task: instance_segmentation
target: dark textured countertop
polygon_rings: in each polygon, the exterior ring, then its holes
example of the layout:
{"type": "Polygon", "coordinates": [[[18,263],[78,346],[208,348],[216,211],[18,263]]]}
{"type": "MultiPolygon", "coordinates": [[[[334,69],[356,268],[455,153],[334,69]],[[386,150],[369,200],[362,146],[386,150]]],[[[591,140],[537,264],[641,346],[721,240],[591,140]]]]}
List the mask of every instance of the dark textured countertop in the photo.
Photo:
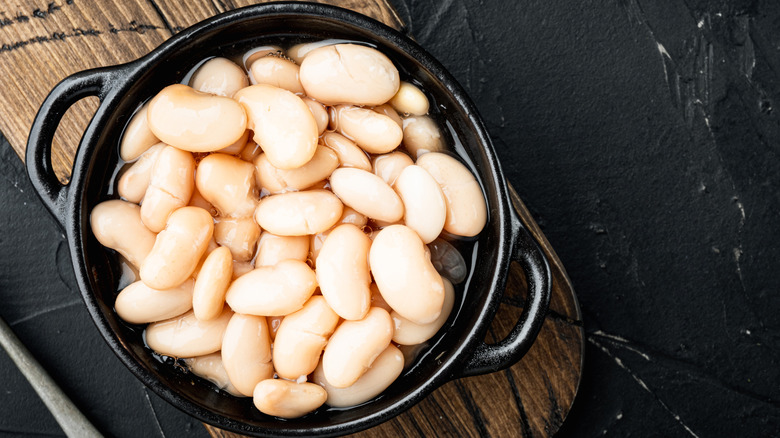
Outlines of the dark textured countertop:
{"type": "MultiPolygon", "coordinates": [[[[774,1],[613,0],[608,2],[570,1],[481,2],[460,0],[439,2],[394,1],[414,37],[449,68],[472,95],[486,122],[508,178],[526,202],[568,270],[581,304],[588,339],[581,390],[560,436],[777,436],[780,432],[780,280],[772,269],[780,259],[780,114],[775,108],[780,97],[780,4],[774,1]]],[[[76,288],[63,235],[34,194],[15,152],[3,141],[0,154],[0,313],[50,372],[97,425],[114,436],[205,436],[204,428],[145,389],[109,351],[89,319],[76,288]]],[[[62,434],[53,419],[6,356],[0,353],[0,436],[62,434]]]]}

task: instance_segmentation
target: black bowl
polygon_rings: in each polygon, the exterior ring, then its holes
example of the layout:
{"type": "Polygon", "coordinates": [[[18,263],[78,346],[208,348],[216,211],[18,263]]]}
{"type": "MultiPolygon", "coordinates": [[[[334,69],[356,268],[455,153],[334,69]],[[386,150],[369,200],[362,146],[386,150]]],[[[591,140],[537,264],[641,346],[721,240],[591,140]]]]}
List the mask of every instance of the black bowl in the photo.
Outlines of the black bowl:
{"type": "Polygon", "coordinates": [[[549,302],[551,284],[549,266],[536,241],[523,226],[508,199],[506,182],[486,131],[474,105],[454,78],[431,56],[407,37],[372,19],[344,9],[316,4],[294,3],[271,3],[235,10],[210,18],[177,34],[143,58],[127,64],[77,73],[61,81],[44,101],[31,128],[26,155],[27,171],[40,197],[67,233],[73,266],[83,299],[99,331],[123,363],[145,384],[170,403],[194,417],[221,428],[250,435],[334,435],[358,431],[383,422],[409,408],[439,386],[452,379],[496,371],[512,365],[525,354],[538,333],[549,302]],[[120,274],[115,255],[98,244],[89,227],[89,214],[97,203],[113,197],[112,181],[119,158],[117,145],[124,126],[139,105],[168,84],[177,82],[204,57],[246,48],[266,38],[338,38],[363,41],[386,53],[405,75],[411,76],[428,91],[441,117],[446,119],[462,159],[471,165],[483,188],[490,212],[487,226],[475,241],[470,273],[446,327],[430,342],[421,356],[379,398],[349,409],[323,409],[291,422],[263,415],[252,406],[250,399],[238,399],[192,381],[200,379],[162,362],[145,348],[140,329],[121,322],[113,309],[120,274]],[[51,141],[61,118],[69,106],[85,96],[98,96],[101,103],[83,136],[76,155],[70,183],[62,186],[54,175],[51,164],[51,141]],[[495,345],[487,345],[482,341],[498,307],[511,261],[520,262],[528,281],[528,297],[522,316],[507,338],[495,345]]]}

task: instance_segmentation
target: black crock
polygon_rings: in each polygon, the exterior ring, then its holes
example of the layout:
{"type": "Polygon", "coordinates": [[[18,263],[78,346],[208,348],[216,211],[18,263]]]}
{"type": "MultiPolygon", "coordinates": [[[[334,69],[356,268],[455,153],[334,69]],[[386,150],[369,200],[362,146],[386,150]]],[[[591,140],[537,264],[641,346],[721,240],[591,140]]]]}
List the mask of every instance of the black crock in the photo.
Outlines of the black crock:
{"type": "Polygon", "coordinates": [[[351,433],[376,425],[410,408],[436,388],[453,379],[492,372],[511,366],[529,350],[540,328],[549,303],[551,283],[549,265],[533,236],[522,225],[508,198],[506,183],[490,139],[472,101],[442,65],[413,41],[381,23],[352,11],[325,5],[301,3],[272,3],[247,7],[215,16],[180,32],[143,58],[123,65],[85,71],[69,76],[56,86],[42,104],[30,131],[26,159],[28,174],[41,199],[66,231],[75,274],[83,299],[100,333],[123,363],[147,386],[184,412],[218,427],[247,435],[324,436],[351,433]],[[140,329],[123,323],[113,310],[120,271],[114,254],[99,245],[89,227],[89,213],[97,203],[116,196],[111,189],[118,160],[118,143],[124,126],[137,108],[166,85],[180,81],[185,73],[206,57],[234,48],[250,47],[250,41],[268,37],[303,36],[318,38],[337,38],[363,41],[377,47],[426,89],[460,141],[459,154],[472,163],[486,196],[489,212],[488,224],[476,241],[470,274],[448,322],[410,369],[406,369],[393,385],[372,401],[347,409],[321,409],[303,418],[287,421],[265,416],[254,408],[250,399],[238,399],[217,391],[204,384],[192,384],[197,378],[169,364],[161,363],[145,348],[140,329]],[[55,176],[51,164],[51,140],[64,113],[73,103],[86,96],[97,96],[101,103],[83,135],[76,154],[70,183],[62,186],[55,176]],[[511,261],[518,261],[528,282],[528,295],[521,318],[506,339],[492,346],[482,341],[498,307],[511,261]]]}

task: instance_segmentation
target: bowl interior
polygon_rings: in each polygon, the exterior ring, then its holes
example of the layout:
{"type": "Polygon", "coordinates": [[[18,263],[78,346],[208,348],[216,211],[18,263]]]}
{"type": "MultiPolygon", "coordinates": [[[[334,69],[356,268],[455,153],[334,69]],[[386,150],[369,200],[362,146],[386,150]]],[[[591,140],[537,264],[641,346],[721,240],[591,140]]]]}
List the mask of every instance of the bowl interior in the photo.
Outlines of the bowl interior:
{"type": "Polygon", "coordinates": [[[360,424],[366,427],[410,406],[418,398],[450,378],[457,364],[468,358],[456,357],[456,352],[470,334],[480,313],[492,305],[487,299],[501,274],[497,263],[504,231],[498,212],[503,201],[498,196],[497,177],[481,126],[473,122],[474,112],[461,104],[462,96],[448,88],[450,79],[436,77],[438,66],[413,47],[403,50],[385,29],[377,33],[365,25],[371,21],[355,22],[350,14],[328,17],[314,14],[313,10],[282,11],[265,9],[262,15],[247,9],[230,15],[230,19],[220,18],[194,31],[188,30],[150,55],[135,63],[125,82],[117,85],[117,95],[106,99],[95,121],[99,126],[97,141],[91,145],[81,145],[89,152],[83,174],[74,175],[74,182],[84,188],[77,204],[83,259],[77,269],[83,272],[89,287],[85,294],[86,303],[99,309],[98,326],[102,324],[111,330],[106,339],[123,361],[149,386],[171,402],[192,415],[222,427],[246,433],[269,431],[285,434],[311,433],[318,431],[334,432],[339,427],[360,424]],[[392,386],[377,398],[361,406],[345,409],[321,409],[301,419],[285,421],[265,416],[252,407],[251,399],[238,399],[216,390],[209,384],[179,368],[162,362],[143,346],[142,328],[122,323],[113,310],[121,269],[114,253],[103,248],[93,236],[89,226],[89,215],[93,207],[104,200],[117,197],[114,192],[120,134],[137,107],[168,84],[180,82],[186,73],[205,58],[212,56],[233,56],[259,45],[272,43],[289,45],[301,39],[324,39],[329,38],[355,40],[373,45],[390,57],[399,68],[405,80],[412,79],[424,88],[433,99],[441,127],[447,125],[451,142],[481,182],[489,207],[489,222],[476,241],[461,244],[471,274],[465,283],[455,286],[458,298],[448,322],[435,338],[425,344],[418,357],[392,386]]]}

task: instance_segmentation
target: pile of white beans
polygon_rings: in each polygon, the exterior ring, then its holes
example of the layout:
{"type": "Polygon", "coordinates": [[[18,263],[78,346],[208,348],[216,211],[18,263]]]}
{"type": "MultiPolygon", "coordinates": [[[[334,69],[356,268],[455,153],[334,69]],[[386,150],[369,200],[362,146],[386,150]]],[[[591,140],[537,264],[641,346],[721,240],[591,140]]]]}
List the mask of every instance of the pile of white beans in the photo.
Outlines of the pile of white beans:
{"type": "Polygon", "coordinates": [[[127,163],[118,181],[118,199],[102,202],[91,211],[91,227],[99,243],[118,252],[138,276],[116,296],[115,311],[128,324],[147,324],[144,341],[157,354],[183,360],[191,371],[237,397],[251,397],[261,413],[284,418],[300,417],[324,405],[341,408],[366,402],[385,390],[404,370],[404,356],[398,346],[417,345],[433,337],[445,323],[455,303],[453,284],[466,278],[466,263],[454,247],[439,236],[477,236],[485,226],[487,211],[481,187],[467,167],[445,151],[445,139],[429,113],[429,99],[415,84],[401,81],[397,67],[380,51],[363,45],[323,41],[296,45],[285,52],[274,46],[259,47],[245,57],[246,70],[227,58],[210,58],[195,70],[188,84],[168,85],[133,115],[122,137],[119,156],[127,163]]]}

